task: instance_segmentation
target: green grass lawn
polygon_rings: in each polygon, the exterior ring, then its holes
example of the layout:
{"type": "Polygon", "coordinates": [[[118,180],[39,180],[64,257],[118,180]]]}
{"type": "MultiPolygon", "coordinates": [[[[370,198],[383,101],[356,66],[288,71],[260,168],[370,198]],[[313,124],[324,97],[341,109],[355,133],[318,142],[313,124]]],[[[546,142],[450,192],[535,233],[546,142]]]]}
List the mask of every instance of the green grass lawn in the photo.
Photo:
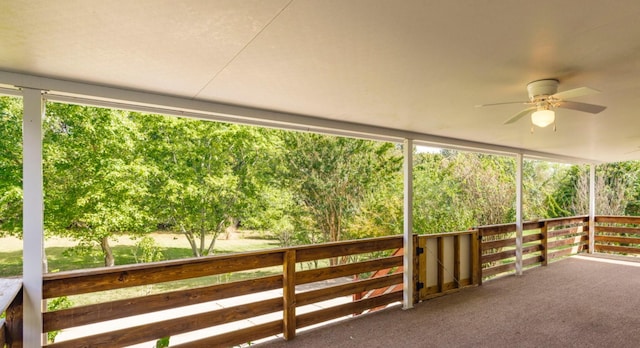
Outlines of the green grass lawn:
{"type": "MultiPolygon", "coordinates": [[[[61,238],[50,238],[45,241],[45,251],[48,263],[48,268],[51,272],[93,268],[104,266],[104,262],[99,252],[95,252],[90,255],[81,255],[67,251],[77,244],[73,241],[61,238]]],[[[18,276],[22,274],[22,241],[12,237],[0,238],[0,277],[7,277],[18,276]]],[[[265,239],[254,238],[250,236],[243,238],[235,234],[233,238],[216,240],[215,254],[220,254],[268,249],[279,247],[278,241],[265,239]]],[[[163,260],[172,260],[192,257],[191,249],[185,237],[179,234],[163,233],[150,234],[163,255],[163,260]]],[[[111,244],[117,265],[136,264],[134,255],[136,241],[127,236],[121,236],[116,239],[111,244]]]]}
{"type": "MultiPolygon", "coordinates": [[[[190,279],[167,283],[156,284],[74,296],[69,297],[74,306],[84,305],[93,303],[182,289],[203,286],[281,273],[281,267],[272,267],[248,272],[240,272],[190,279]]],[[[53,272],[104,267],[104,262],[100,253],[86,254],[82,255],[68,252],[70,248],[76,245],[74,241],[61,238],[53,238],[45,240],[45,247],[49,270],[53,272]]],[[[0,238],[0,277],[20,276],[22,272],[22,241],[13,237],[0,238]]],[[[220,254],[270,249],[279,247],[279,241],[234,235],[231,239],[220,239],[216,241],[215,253],[220,254]]],[[[192,251],[185,237],[179,234],[161,233],[150,234],[163,255],[163,260],[172,260],[192,257],[192,251]]],[[[114,240],[111,244],[117,265],[136,264],[134,255],[136,241],[126,236],[122,236],[114,240]]]]}

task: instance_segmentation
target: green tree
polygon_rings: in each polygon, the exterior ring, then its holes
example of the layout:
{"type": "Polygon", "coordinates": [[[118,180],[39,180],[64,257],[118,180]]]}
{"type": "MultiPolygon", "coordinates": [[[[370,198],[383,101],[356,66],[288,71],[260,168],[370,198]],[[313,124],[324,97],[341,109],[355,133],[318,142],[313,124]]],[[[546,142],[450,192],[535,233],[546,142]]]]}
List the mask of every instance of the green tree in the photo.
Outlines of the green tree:
{"type": "MultiPolygon", "coordinates": [[[[596,166],[596,179],[595,183],[596,195],[596,213],[607,215],[637,215],[640,207],[640,161],[628,161],[615,163],[603,164],[596,166]]],[[[549,215],[553,217],[559,216],[582,215],[588,213],[589,201],[589,168],[585,166],[573,165],[565,174],[550,200],[557,203],[549,206],[562,208],[550,209],[549,215]]]]}
{"type": "Polygon", "coordinates": [[[147,208],[141,204],[149,194],[148,186],[149,170],[140,154],[138,129],[127,112],[107,109],[55,103],[48,103],[45,122],[44,150],[45,228],[59,235],[72,238],[78,242],[76,250],[87,251],[98,245],[104,257],[105,266],[113,266],[115,261],[109,242],[117,233],[143,233],[149,230],[151,217],[147,208]]]}
{"type": "Polygon", "coordinates": [[[456,160],[459,152],[446,151],[441,153],[418,153],[414,159],[414,210],[414,232],[421,234],[440,233],[465,229],[474,225],[473,214],[473,208],[465,204],[465,192],[461,181],[456,178],[456,165],[460,165],[461,160],[456,160]]]}
{"type": "Polygon", "coordinates": [[[388,182],[400,169],[402,158],[397,155],[393,144],[307,133],[295,133],[285,132],[283,136],[285,144],[284,162],[285,169],[281,176],[284,189],[290,190],[294,200],[299,205],[301,214],[296,217],[299,225],[307,225],[306,229],[312,233],[320,233],[322,239],[312,238],[317,241],[338,241],[342,239],[354,217],[360,213],[366,198],[380,186],[388,182]]]}
{"type": "Polygon", "coordinates": [[[146,155],[148,162],[155,168],[152,183],[154,200],[150,203],[159,222],[170,229],[184,234],[190,245],[194,256],[213,254],[216,240],[229,225],[235,225],[254,209],[260,209],[256,199],[262,191],[262,186],[266,185],[264,172],[268,166],[272,135],[270,130],[222,123],[149,115],[136,115],[136,119],[145,130],[146,155]]]}
{"type": "Polygon", "coordinates": [[[476,153],[445,150],[440,153],[427,153],[417,154],[414,164],[414,229],[419,233],[436,233],[468,229],[474,226],[511,222],[514,217],[515,187],[514,181],[515,163],[512,158],[476,153]]]}
{"type": "Polygon", "coordinates": [[[0,97],[0,236],[7,233],[17,236],[21,236],[22,226],[22,209],[23,205],[22,201],[23,197],[22,184],[22,102],[20,98],[4,97],[0,97]]]}

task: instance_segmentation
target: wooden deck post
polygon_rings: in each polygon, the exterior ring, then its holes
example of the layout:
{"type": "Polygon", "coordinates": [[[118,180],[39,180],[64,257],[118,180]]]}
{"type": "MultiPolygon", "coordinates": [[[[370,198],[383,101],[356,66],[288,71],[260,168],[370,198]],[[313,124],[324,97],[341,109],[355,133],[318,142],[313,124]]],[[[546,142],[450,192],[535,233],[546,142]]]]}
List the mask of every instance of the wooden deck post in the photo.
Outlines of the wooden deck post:
{"type": "Polygon", "coordinates": [[[460,235],[453,236],[454,240],[453,256],[454,260],[454,275],[453,273],[454,280],[454,284],[455,288],[461,288],[461,267],[460,262],[461,254],[460,235]]]}
{"type": "Polygon", "coordinates": [[[544,223],[541,229],[542,238],[541,242],[542,246],[541,254],[543,258],[541,265],[543,266],[547,266],[548,264],[548,230],[547,221],[544,221],[544,223]]]}
{"type": "Polygon", "coordinates": [[[413,288],[414,292],[413,297],[414,303],[418,303],[421,299],[420,292],[422,290],[418,285],[419,283],[426,284],[426,278],[422,275],[426,275],[426,262],[423,261],[423,257],[427,257],[426,256],[425,248],[422,249],[422,253],[418,254],[418,248],[423,247],[420,242],[420,238],[417,234],[413,234],[413,243],[415,247],[413,249],[414,269],[413,282],[413,288]]]}
{"type": "Polygon", "coordinates": [[[444,238],[440,236],[441,237],[437,237],[437,285],[438,293],[442,293],[444,290],[444,274],[445,270],[444,265],[444,238]]]}
{"type": "Polygon", "coordinates": [[[472,284],[482,285],[482,276],[481,253],[481,234],[478,228],[471,236],[471,250],[472,254],[471,261],[472,262],[471,269],[472,284]]]}
{"type": "Polygon", "coordinates": [[[296,306],[295,285],[296,249],[289,249],[284,253],[283,272],[283,334],[286,341],[295,338],[296,330],[296,306]]]}

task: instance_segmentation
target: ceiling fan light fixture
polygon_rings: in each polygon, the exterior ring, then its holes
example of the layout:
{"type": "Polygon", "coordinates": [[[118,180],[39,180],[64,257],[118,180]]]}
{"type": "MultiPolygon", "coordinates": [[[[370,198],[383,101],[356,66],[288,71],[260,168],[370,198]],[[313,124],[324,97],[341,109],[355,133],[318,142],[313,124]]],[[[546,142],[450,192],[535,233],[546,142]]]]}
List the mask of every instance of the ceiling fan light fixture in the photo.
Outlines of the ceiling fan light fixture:
{"type": "Polygon", "coordinates": [[[555,113],[553,110],[544,109],[535,111],[531,115],[531,120],[533,124],[541,128],[543,128],[551,124],[555,121],[555,113]]]}

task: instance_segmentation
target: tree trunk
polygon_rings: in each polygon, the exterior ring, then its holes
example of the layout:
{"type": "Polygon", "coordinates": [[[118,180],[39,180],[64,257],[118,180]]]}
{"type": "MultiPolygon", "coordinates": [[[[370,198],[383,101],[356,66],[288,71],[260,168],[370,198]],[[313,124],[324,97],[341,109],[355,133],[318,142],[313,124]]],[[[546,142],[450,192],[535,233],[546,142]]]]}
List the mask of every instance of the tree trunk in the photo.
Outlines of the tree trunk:
{"type": "Polygon", "coordinates": [[[101,246],[104,256],[105,266],[108,267],[113,267],[115,264],[115,260],[112,249],[111,248],[109,244],[108,237],[103,237],[101,240],[101,246]]]}
{"type": "Polygon", "coordinates": [[[187,231],[181,223],[180,226],[180,230],[185,236],[185,237],[188,241],[191,247],[193,256],[196,257],[200,257],[199,253],[193,234],[187,231]]]}

